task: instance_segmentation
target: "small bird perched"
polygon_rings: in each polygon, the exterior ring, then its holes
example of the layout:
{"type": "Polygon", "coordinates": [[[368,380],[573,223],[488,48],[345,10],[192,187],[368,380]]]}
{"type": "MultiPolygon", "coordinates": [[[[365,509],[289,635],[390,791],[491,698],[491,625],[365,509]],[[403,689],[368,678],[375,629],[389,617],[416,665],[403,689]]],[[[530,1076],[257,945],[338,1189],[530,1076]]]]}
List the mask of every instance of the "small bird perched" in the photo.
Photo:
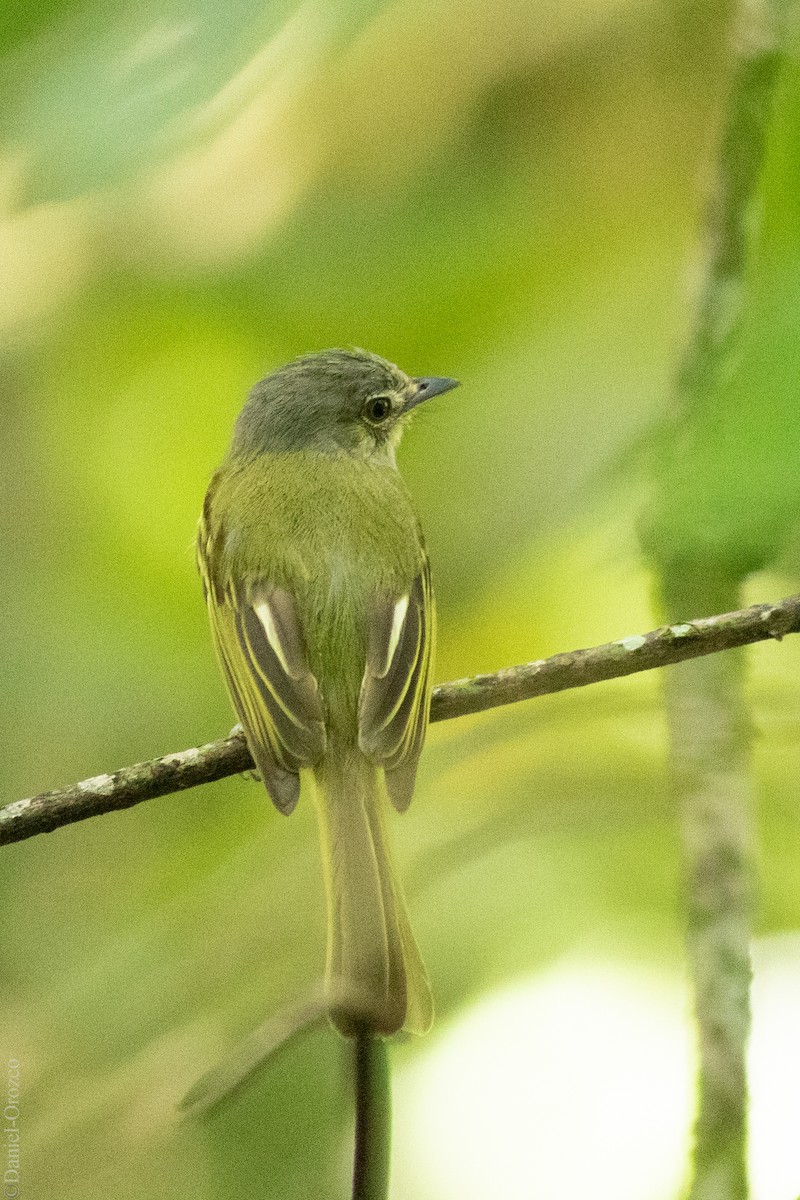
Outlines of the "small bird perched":
{"type": "Polygon", "coordinates": [[[389,362],[361,350],[333,350],[307,355],[273,372],[253,388],[236,424],[230,452],[208,487],[198,533],[198,558],[217,657],[251,752],[272,801],[282,813],[291,813],[302,791],[313,795],[317,808],[328,909],[327,985],[332,1019],[341,1032],[352,1037],[362,1023],[384,1036],[403,1028],[422,1034],[431,1026],[433,1008],[427,976],[410,928],[403,895],[392,865],[386,831],[387,801],[403,812],[410,803],[429,714],[435,617],[428,562],[418,520],[394,459],[409,414],[421,403],[458,385],[452,378],[410,378],[389,362]]]}

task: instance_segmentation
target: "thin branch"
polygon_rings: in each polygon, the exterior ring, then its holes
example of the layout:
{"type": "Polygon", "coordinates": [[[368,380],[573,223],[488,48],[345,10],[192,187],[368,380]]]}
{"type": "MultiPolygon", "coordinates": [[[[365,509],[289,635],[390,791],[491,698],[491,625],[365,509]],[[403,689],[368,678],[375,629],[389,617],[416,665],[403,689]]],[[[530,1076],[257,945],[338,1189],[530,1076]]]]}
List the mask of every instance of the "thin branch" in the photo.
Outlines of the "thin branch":
{"type": "Polygon", "coordinates": [[[374,1035],[368,1026],[360,1026],[353,1043],[355,1076],[355,1134],[352,1200],[387,1200],[389,1185],[391,1140],[391,1087],[388,1051],[384,1040],[374,1035]]]}
{"type": "MultiPolygon", "coordinates": [[[[747,609],[668,626],[587,649],[582,649],[483,675],[443,684],[433,690],[431,721],[446,720],[537,697],[673,664],[800,631],[800,594],[772,604],[755,605],[747,609]]],[[[255,769],[243,735],[235,733],[226,738],[85,780],[69,787],[11,803],[0,810],[0,845],[16,842],[94,816],[125,809],[147,800],[255,769]]]]}

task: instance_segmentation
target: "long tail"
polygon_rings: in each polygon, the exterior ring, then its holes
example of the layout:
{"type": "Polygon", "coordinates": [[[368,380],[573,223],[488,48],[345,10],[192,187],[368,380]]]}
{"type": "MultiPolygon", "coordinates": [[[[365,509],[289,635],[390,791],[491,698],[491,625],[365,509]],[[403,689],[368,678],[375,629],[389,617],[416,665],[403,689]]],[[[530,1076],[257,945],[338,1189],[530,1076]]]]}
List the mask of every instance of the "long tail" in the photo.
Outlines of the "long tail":
{"type": "Polygon", "coordinates": [[[316,799],[328,909],[327,987],[332,1001],[332,1021],[345,1036],[354,1036],[357,1024],[367,1021],[380,1034],[389,1035],[401,1028],[417,1033],[427,1032],[433,1020],[433,1004],[427,976],[409,924],[403,893],[393,869],[385,825],[385,815],[388,805],[382,773],[357,750],[329,754],[314,774],[316,799]]]}

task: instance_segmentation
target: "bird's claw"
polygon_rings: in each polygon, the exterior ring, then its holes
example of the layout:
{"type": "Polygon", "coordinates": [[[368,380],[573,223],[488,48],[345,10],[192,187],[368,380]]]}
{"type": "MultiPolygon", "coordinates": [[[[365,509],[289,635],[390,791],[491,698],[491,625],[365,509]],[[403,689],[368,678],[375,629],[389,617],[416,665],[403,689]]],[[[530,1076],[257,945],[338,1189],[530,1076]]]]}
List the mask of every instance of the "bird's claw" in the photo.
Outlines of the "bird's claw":
{"type": "MultiPolygon", "coordinates": [[[[238,723],[233,726],[228,735],[228,739],[236,738],[242,740],[245,736],[242,724],[238,723]]],[[[259,783],[263,782],[260,773],[255,769],[240,772],[241,776],[259,783]]]]}

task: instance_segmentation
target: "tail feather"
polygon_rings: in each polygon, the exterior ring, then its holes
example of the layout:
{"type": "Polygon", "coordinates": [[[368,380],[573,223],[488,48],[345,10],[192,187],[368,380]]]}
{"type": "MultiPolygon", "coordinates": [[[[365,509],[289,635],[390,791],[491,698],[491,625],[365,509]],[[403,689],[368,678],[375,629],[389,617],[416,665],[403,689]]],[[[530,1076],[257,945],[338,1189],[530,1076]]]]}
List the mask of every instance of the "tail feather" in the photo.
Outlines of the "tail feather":
{"type": "Polygon", "coordinates": [[[416,1033],[425,1033],[432,1023],[433,1009],[428,979],[411,930],[402,890],[392,865],[384,814],[388,804],[381,772],[356,749],[347,754],[329,754],[314,774],[316,799],[328,906],[328,943],[327,984],[332,1003],[332,1022],[347,1036],[352,1036],[359,1021],[368,1021],[379,1034],[390,1035],[402,1027],[416,1033]]]}

